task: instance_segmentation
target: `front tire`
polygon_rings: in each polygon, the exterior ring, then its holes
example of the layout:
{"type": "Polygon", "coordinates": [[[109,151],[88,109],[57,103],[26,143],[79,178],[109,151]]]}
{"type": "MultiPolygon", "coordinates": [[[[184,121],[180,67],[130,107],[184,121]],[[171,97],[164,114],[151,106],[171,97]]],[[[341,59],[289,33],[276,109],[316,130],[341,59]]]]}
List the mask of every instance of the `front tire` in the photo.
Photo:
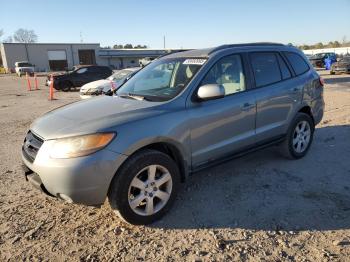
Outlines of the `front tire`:
{"type": "Polygon", "coordinates": [[[290,126],[287,133],[285,141],[281,145],[281,150],[282,155],[289,159],[300,159],[306,155],[313,141],[314,125],[313,119],[307,114],[298,112],[290,126]]]}
{"type": "Polygon", "coordinates": [[[64,92],[66,92],[70,91],[73,87],[72,83],[68,81],[64,81],[66,82],[62,82],[61,87],[60,89],[64,92]]]}
{"type": "Polygon", "coordinates": [[[122,166],[113,179],[110,186],[108,197],[110,205],[115,212],[123,219],[127,222],[136,225],[145,224],[149,224],[159,219],[168,211],[175,199],[180,182],[180,174],[179,169],[174,160],[167,155],[161,152],[153,150],[144,150],[134,155],[122,166]]]}

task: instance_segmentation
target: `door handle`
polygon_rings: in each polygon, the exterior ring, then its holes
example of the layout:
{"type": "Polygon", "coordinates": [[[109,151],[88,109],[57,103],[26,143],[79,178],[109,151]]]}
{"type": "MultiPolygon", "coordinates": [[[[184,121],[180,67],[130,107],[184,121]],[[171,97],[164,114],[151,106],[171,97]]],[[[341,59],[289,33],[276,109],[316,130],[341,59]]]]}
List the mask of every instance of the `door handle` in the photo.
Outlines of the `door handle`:
{"type": "Polygon", "coordinates": [[[250,103],[246,102],[246,104],[245,102],[241,108],[242,111],[248,111],[256,106],[255,105],[254,103],[250,103]]]}

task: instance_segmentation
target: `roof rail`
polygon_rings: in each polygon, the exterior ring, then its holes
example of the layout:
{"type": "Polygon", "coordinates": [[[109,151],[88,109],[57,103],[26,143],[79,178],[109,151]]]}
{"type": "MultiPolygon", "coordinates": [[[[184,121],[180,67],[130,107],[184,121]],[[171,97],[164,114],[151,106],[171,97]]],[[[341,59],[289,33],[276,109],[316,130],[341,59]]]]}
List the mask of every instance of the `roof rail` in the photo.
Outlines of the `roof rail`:
{"type": "Polygon", "coordinates": [[[228,44],[219,46],[211,50],[209,53],[210,54],[217,51],[229,48],[236,47],[260,46],[283,46],[285,45],[280,43],[266,42],[257,42],[253,43],[248,43],[232,44],[228,44]]]}

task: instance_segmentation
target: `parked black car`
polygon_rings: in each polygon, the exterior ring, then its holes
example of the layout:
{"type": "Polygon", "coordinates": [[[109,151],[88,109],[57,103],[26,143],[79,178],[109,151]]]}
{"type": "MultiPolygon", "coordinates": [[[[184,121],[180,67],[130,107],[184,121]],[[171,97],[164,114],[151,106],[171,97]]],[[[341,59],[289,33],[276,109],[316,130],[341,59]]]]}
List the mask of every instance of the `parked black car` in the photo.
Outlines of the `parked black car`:
{"type": "Polygon", "coordinates": [[[330,74],[341,73],[350,73],[350,56],[345,56],[338,61],[333,64],[332,65],[330,72],[330,74]]]}
{"type": "Polygon", "coordinates": [[[336,54],[333,52],[329,52],[327,53],[319,53],[314,55],[309,58],[309,60],[314,67],[317,68],[324,68],[325,66],[325,59],[330,58],[332,63],[336,62],[336,54]]]}
{"type": "MultiPolygon", "coordinates": [[[[69,91],[73,88],[80,87],[85,84],[94,81],[106,78],[112,74],[112,70],[106,66],[89,65],[87,66],[80,66],[75,68],[75,70],[62,74],[53,75],[54,87],[56,90],[69,91]]],[[[50,85],[50,76],[47,77],[46,85],[50,85]]]]}

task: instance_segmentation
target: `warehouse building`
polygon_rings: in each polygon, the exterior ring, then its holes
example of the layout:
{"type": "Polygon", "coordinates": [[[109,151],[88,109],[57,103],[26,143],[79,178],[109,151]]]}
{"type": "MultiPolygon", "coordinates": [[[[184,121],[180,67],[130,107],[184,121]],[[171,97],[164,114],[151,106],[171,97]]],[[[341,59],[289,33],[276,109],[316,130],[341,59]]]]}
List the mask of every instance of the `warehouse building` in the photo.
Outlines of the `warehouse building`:
{"type": "Polygon", "coordinates": [[[83,65],[94,64],[108,66],[114,69],[119,69],[139,66],[139,60],[146,57],[155,58],[168,52],[177,51],[181,51],[177,49],[102,49],[98,43],[2,43],[0,49],[3,66],[7,72],[13,71],[15,66],[15,62],[22,61],[27,61],[35,66],[35,71],[59,71],[69,69],[76,65],[83,65]]]}

